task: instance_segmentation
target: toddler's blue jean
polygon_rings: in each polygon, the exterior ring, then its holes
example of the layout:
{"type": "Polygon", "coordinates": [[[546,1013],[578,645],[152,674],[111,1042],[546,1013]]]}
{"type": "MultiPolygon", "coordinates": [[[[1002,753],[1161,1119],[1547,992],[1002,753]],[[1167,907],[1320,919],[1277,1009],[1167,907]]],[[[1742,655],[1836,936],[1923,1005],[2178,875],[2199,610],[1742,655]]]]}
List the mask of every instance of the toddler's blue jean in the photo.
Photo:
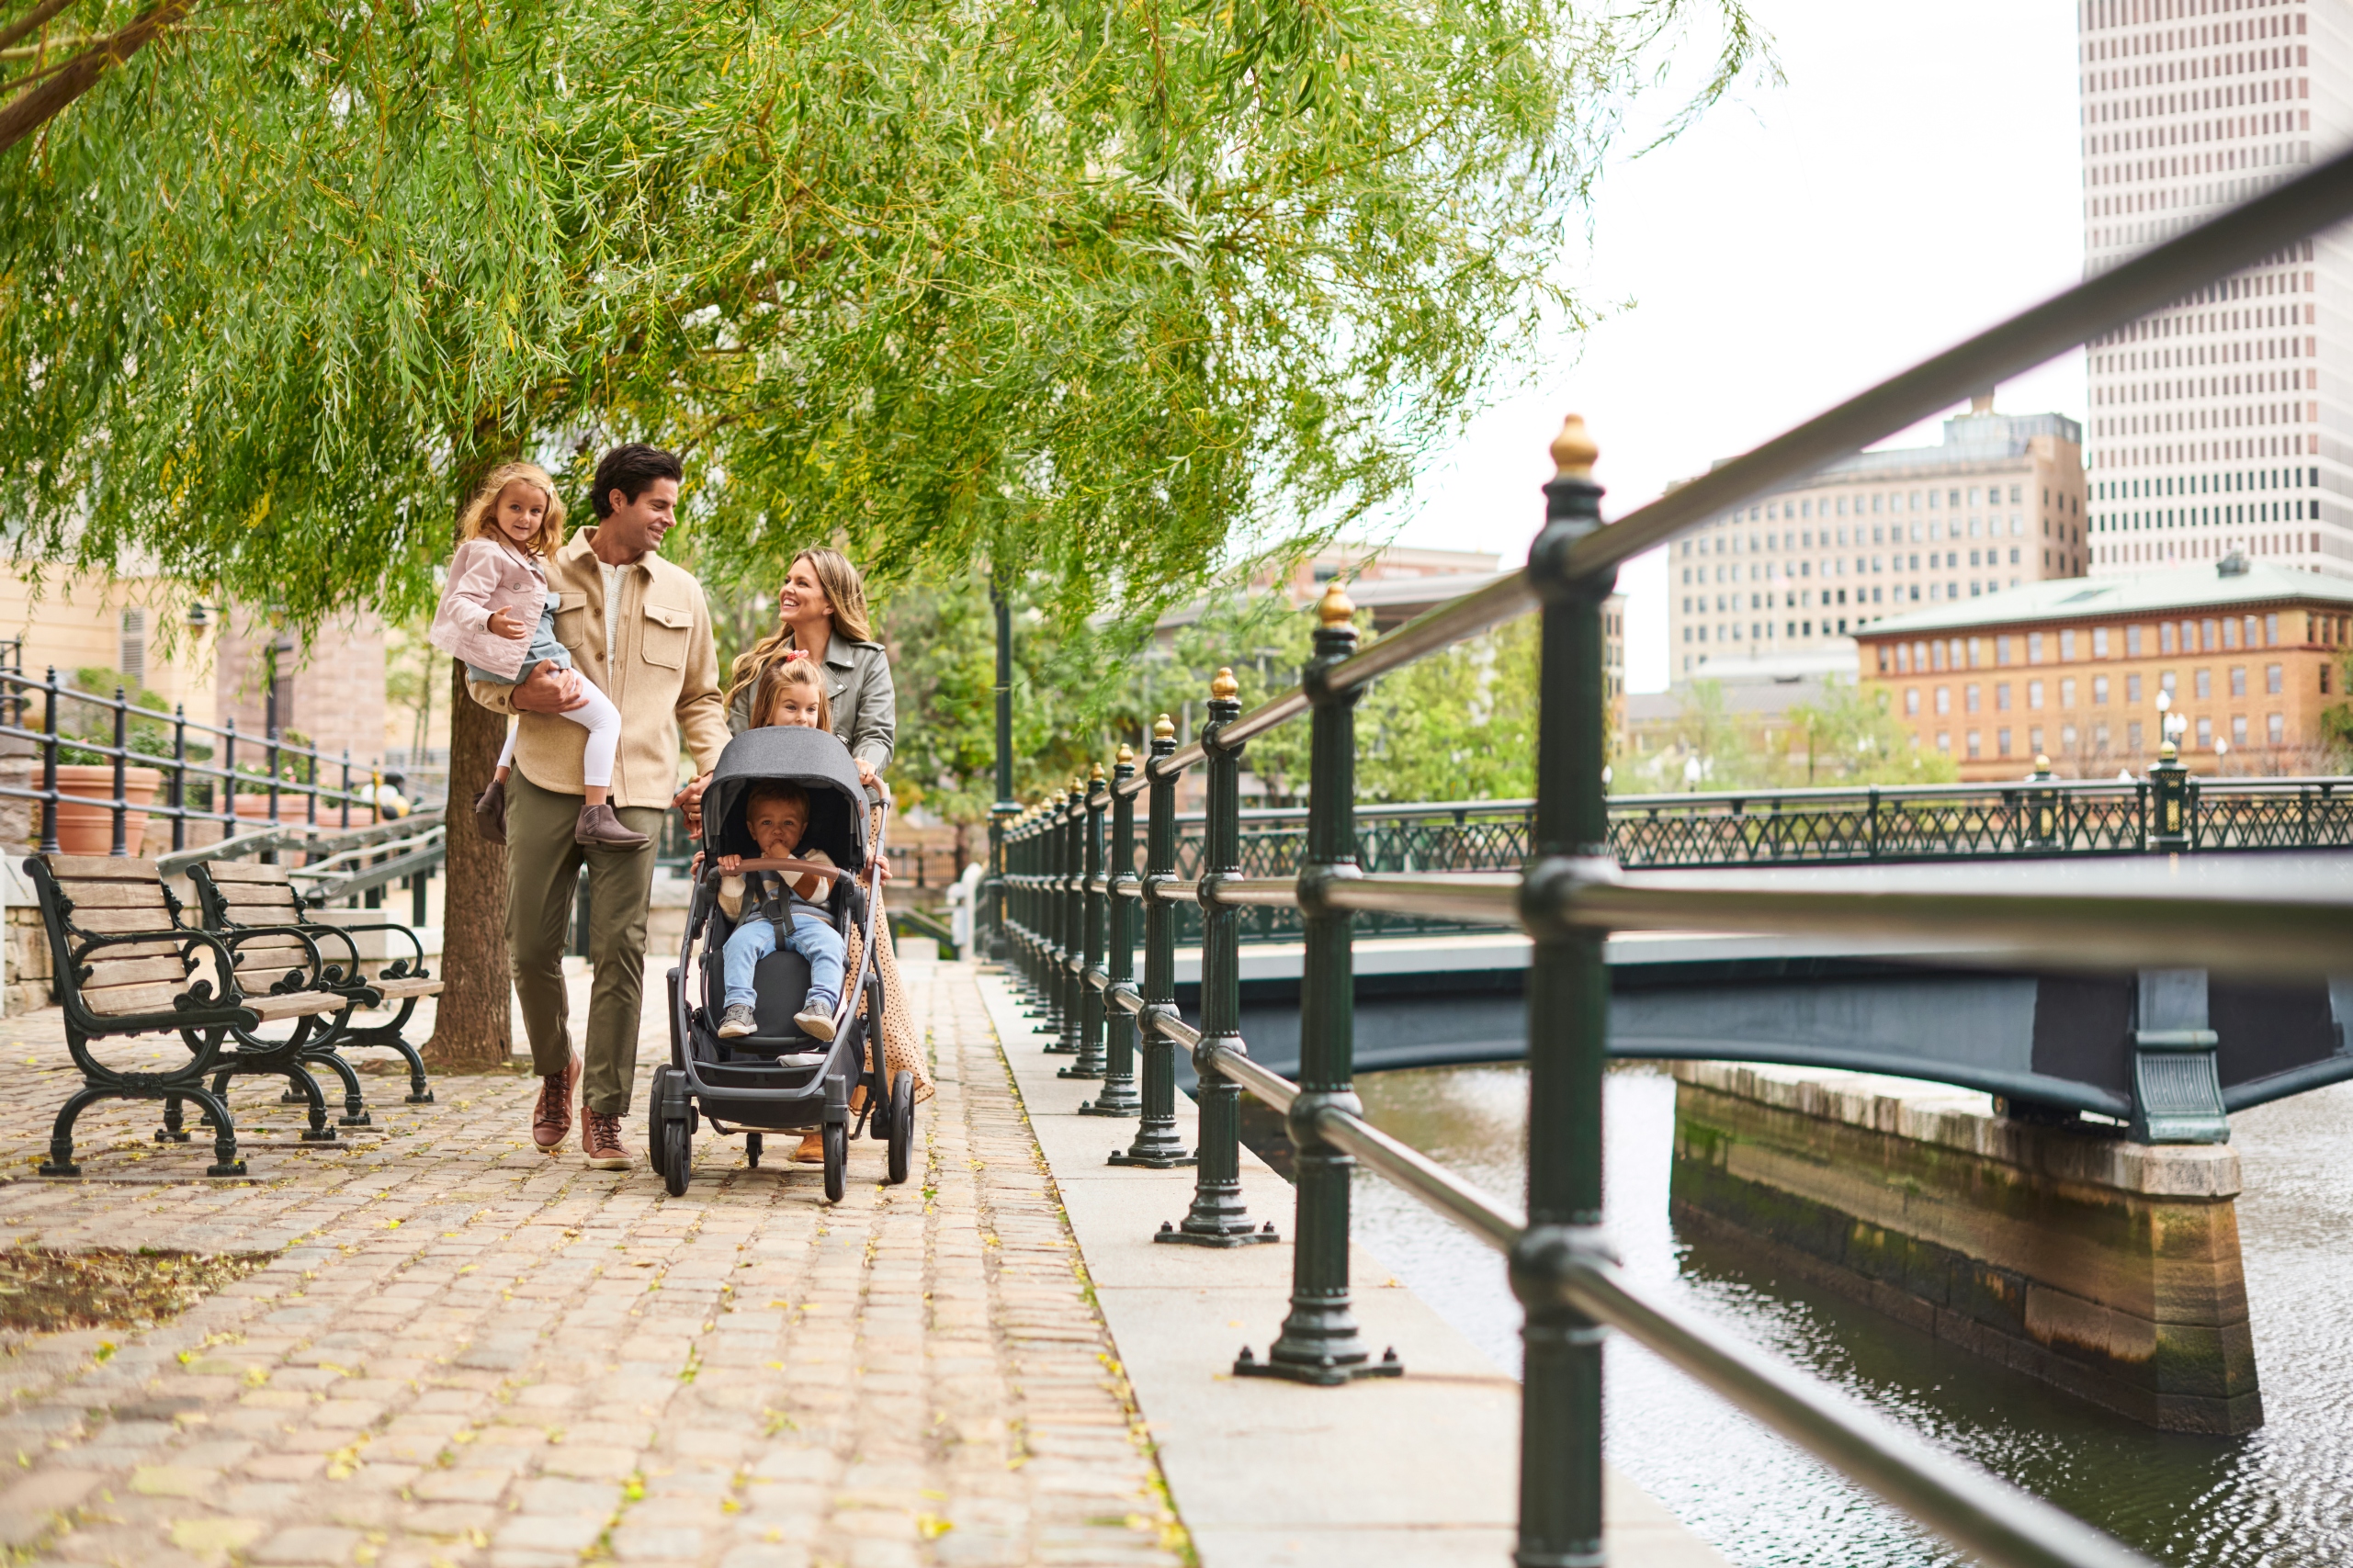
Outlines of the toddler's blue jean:
{"type": "MultiPolygon", "coordinates": [[[[786,946],[809,963],[810,976],[808,1005],[821,1003],[829,1009],[840,998],[846,952],[842,936],[829,926],[803,916],[794,919],[786,946]]],[[[746,917],[724,943],[724,1005],[753,1005],[756,999],[754,976],[760,960],[777,950],[775,925],[747,909],[746,917]]]]}

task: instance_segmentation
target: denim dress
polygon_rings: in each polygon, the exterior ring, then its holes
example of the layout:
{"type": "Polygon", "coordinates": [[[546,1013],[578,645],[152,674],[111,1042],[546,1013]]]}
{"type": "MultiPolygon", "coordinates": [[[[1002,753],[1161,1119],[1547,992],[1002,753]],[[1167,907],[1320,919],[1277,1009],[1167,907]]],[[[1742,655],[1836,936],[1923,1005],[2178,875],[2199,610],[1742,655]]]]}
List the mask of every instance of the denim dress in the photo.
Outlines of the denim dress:
{"type": "Polygon", "coordinates": [[[558,598],[551,591],[545,598],[539,620],[527,646],[525,660],[515,676],[510,678],[469,663],[466,667],[470,679],[500,684],[520,684],[528,678],[537,665],[544,660],[558,669],[571,669],[571,660],[568,651],[556,638],[554,626],[558,598]]]}

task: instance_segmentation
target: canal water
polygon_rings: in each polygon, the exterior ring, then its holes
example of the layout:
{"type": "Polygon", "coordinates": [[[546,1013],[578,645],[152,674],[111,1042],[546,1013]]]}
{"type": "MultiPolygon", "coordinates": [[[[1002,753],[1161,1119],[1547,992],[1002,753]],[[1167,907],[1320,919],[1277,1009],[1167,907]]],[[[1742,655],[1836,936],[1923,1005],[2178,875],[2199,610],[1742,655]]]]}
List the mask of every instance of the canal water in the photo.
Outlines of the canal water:
{"type": "MultiPolygon", "coordinates": [[[[2267,1424],[2250,1436],[2223,1439],[2156,1433],[1952,1349],[1730,1247],[1686,1243],[1671,1226],[1668,1206],[1674,1082],[1645,1063],[1613,1069],[1607,1089],[1607,1193],[1612,1230],[1628,1269],[1642,1282],[1847,1392],[1943,1450],[1958,1454],[2099,1526],[2166,1564],[2334,1568],[2353,1562],[2353,1084],[2325,1089],[2233,1117],[2246,1188],[2238,1210],[2267,1424]]],[[[1938,1568],[1963,1559],[1621,1337],[1607,1351],[1610,1458],[1741,1568],[1938,1568]]],[[[1499,1194],[1520,1194],[1525,1127],[1525,1069],[1499,1066],[1370,1074],[1358,1084],[1372,1120],[1499,1194]]],[[[1518,1314],[1497,1258],[1377,1179],[1361,1175],[1354,1192],[1360,1235],[1400,1278],[1502,1364],[1517,1368],[1518,1314]]],[[[1253,1119],[1250,1141],[1263,1153],[1278,1153],[1279,1126],[1253,1119]]]]}

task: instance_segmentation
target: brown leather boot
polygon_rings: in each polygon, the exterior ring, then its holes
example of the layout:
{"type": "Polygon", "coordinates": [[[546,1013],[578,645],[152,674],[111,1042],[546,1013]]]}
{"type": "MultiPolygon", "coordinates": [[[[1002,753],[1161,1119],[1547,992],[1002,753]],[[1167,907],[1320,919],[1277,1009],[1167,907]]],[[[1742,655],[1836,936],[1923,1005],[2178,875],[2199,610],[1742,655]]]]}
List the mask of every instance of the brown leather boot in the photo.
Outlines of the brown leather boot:
{"type": "Polygon", "coordinates": [[[634,1167],[634,1156],[621,1141],[621,1115],[599,1112],[583,1106],[582,1113],[583,1149],[589,1169],[628,1170],[634,1167]]]}
{"type": "Polygon", "coordinates": [[[507,841],[504,781],[494,777],[478,798],[473,809],[478,833],[482,841],[503,845],[507,841]]]}
{"type": "Polygon", "coordinates": [[[642,847],[650,841],[649,837],[628,829],[619,819],[608,802],[583,807],[575,830],[575,843],[591,848],[633,849],[642,847]]]}
{"type": "Polygon", "coordinates": [[[541,1088],[535,1105],[533,1122],[533,1141],[541,1152],[553,1157],[568,1134],[571,1125],[571,1104],[581,1069],[580,1058],[571,1057],[565,1070],[556,1075],[542,1076],[541,1088]]]}

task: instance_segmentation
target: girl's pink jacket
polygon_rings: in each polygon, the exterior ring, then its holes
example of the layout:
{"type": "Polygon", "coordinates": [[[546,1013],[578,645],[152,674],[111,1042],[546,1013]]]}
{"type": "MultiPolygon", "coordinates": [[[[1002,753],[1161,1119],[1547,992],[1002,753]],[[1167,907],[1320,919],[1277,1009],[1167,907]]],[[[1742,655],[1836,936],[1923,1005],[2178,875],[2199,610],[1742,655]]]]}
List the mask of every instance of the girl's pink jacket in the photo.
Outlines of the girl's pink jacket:
{"type": "Polygon", "coordinates": [[[469,665],[512,680],[519,673],[537,633],[549,590],[544,571],[532,558],[485,536],[462,542],[450,562],[445,592],[427,637],[432,645],[469,665]],[[488,628],[491,613],[501,608],[513,610],[527,629],[521,640],[500,637],[488,628]]]}

